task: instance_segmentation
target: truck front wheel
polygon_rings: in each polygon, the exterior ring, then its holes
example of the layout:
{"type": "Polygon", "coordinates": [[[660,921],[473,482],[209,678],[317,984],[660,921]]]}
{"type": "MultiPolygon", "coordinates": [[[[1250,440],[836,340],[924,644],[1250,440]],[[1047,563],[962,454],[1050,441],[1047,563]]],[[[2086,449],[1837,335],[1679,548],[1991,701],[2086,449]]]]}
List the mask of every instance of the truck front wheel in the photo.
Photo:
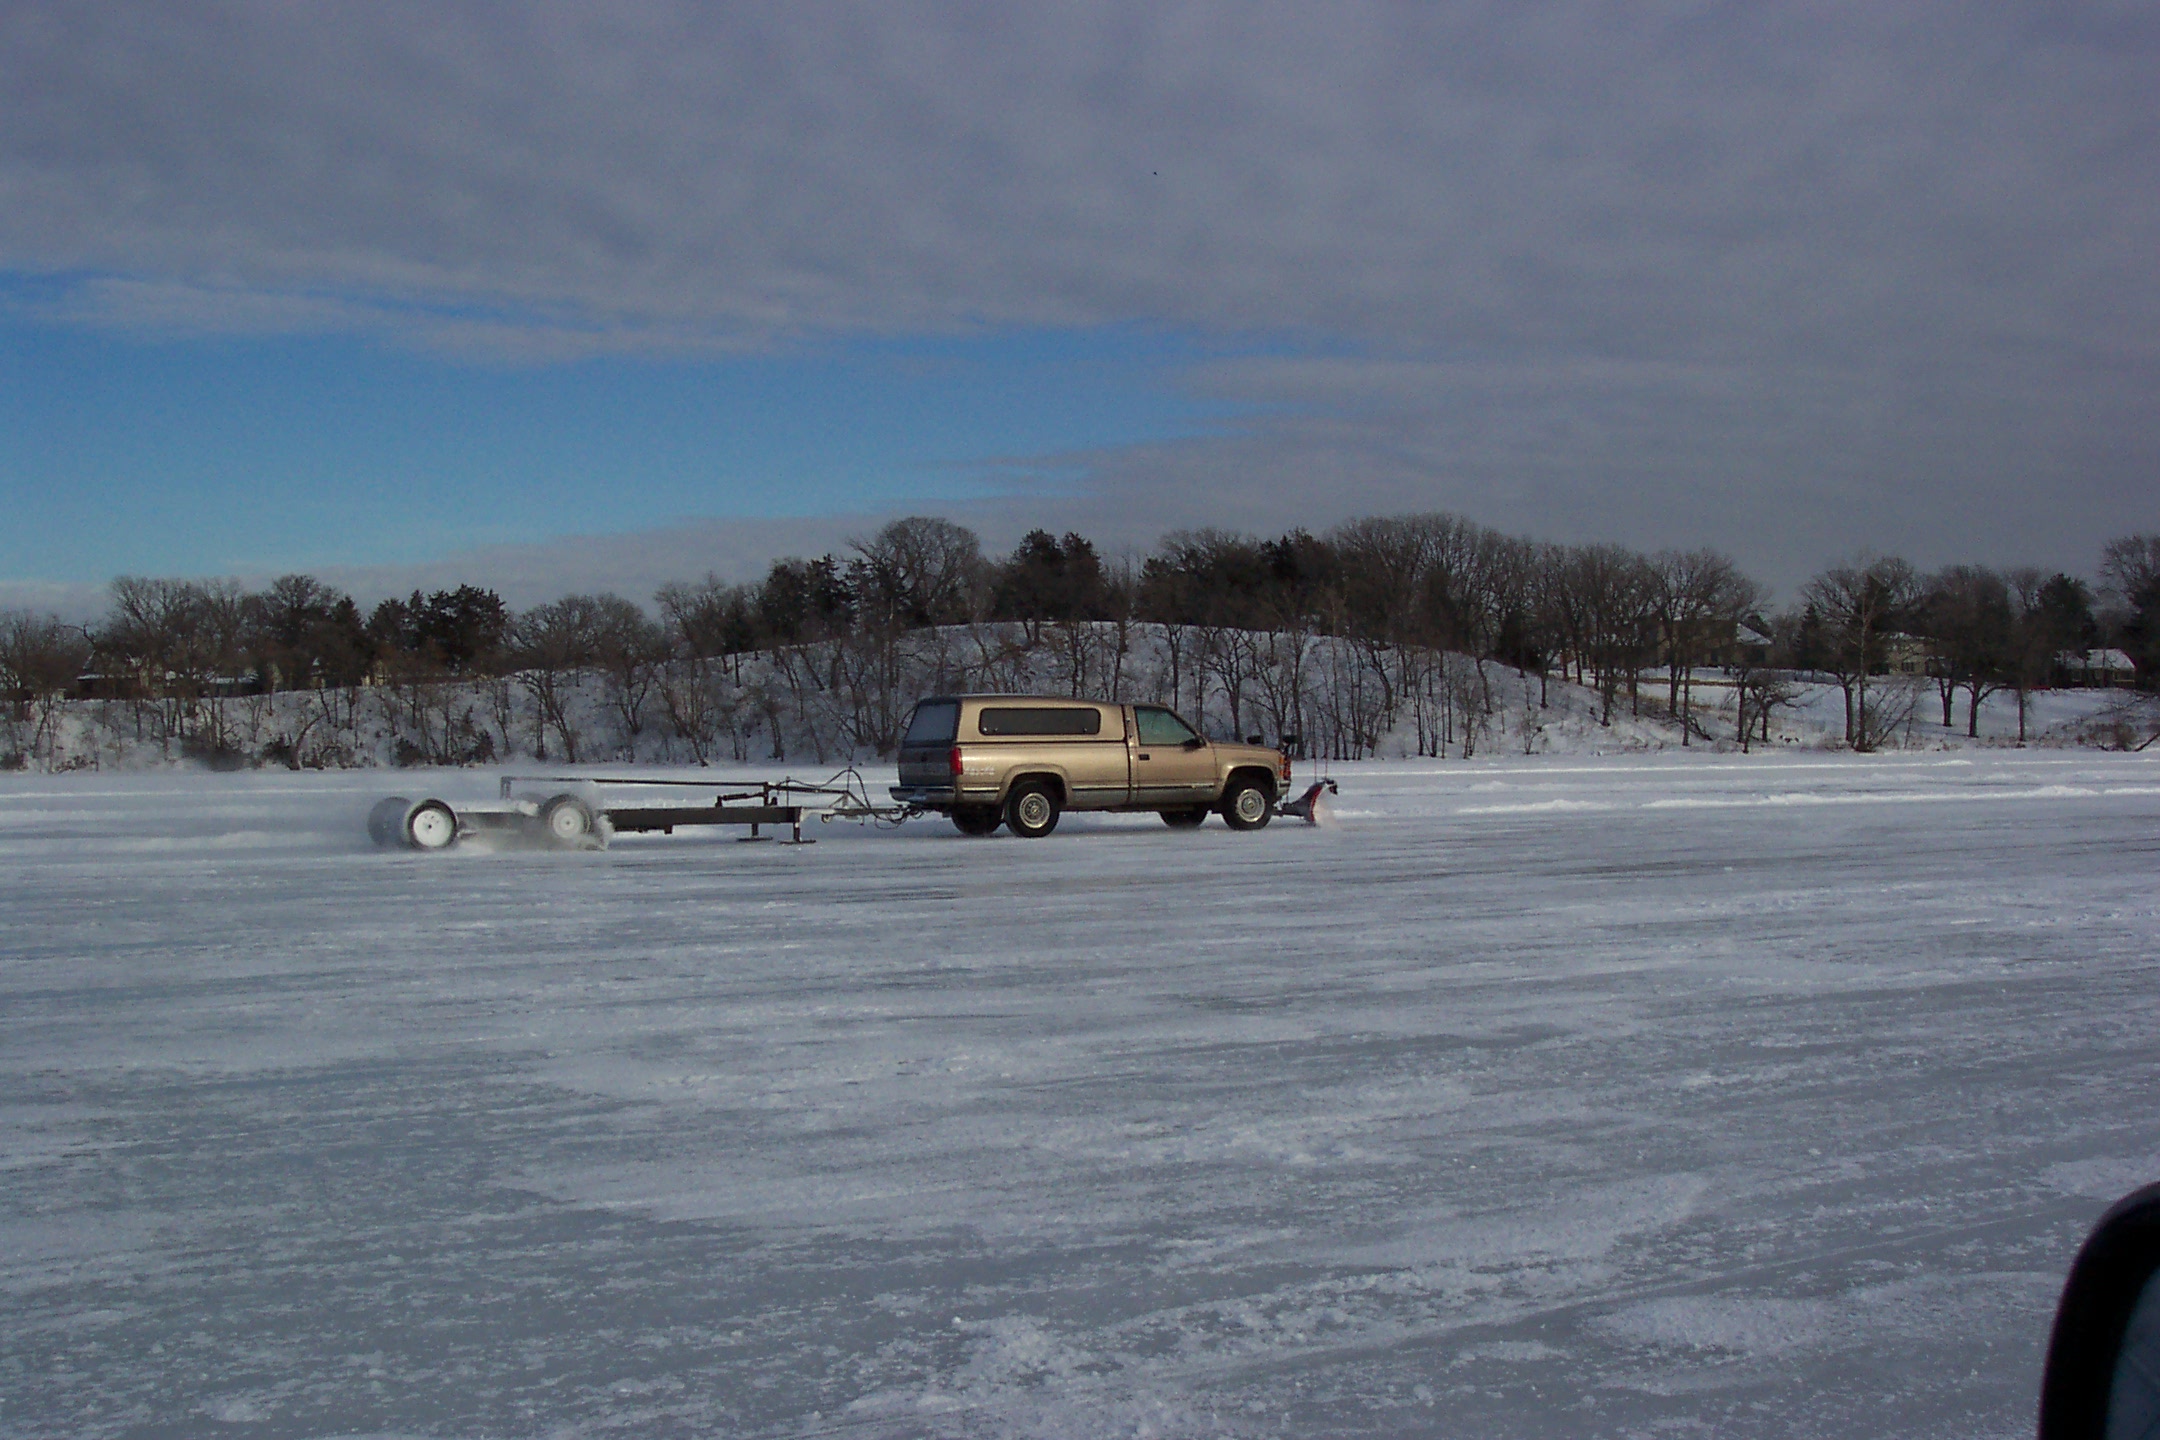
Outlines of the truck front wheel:
{"type": "Polygon", "coordinates": [[[1227,824],[1234,830],[1255,830],[1265,827],[1272,817],[1273,805],[1272,798],[1265,786],[1253,780],[1241,778],[1232,781],[1222,800],[1221,811],[1227,824]]]}

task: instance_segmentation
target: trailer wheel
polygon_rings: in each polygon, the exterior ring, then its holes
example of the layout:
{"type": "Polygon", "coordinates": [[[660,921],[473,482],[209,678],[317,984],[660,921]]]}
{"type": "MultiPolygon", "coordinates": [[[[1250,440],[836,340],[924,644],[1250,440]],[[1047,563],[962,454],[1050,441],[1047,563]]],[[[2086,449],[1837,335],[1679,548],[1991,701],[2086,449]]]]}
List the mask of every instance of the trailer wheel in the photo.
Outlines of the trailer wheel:
{"type": "Polygon", "coordinates": [[[1008,797],[1004,816],[1006,825],[1014,835],[1024,838],[1038,838],[1046,836],[1054,830],[1059,819],[1060,807],[1056,792],[1044,781],[1029,781],[1015,787],[1008,797]]]}
{"type": "Polygon", "coordinates": [[[411,848],[427,851],[437,851],[449,848],[458,838],[458,821],[451,807],[437,798],[421,801],[409,811],[403,820],[403,831],[406,842],[411,848]]]}
{"type": "Polygon", "coordinates": [[[594,813],[585,803],[572,794],[561,794],[552,798],[543,806],[540,815],[543,832],[550,843],[562,848],[584,848],[594,843],[596,824],[594,813]]]}
{"type": "Polygon", "coordinates": [[[401,843],[404,819],[411,806],[411,801],[405,797],[389,797],[376,802],[367,816],[367,832],[372,842],[379,847],[387,848],[401,843]]]}
{"type": "Polygon", "coordinates": [[[1226,822],[1234,830],[1248,831],[1263,828],[1272,817],[1272,798],[1265,787],[1250,778],[1233,780],[1222,802],[1222,812],[1226,822]]]}
{"type": "Polygon", "coordinates": [[[992,834],[1003,821],[1003,817],[995,805],[960,805],[953,809],[950,817],[953,823],[963,834],[971,836],[986,836],[992,834]]]}
{"type": "Polygon", "coordinates": [[[1200,827],[1205,821],[1207,811],[1204,805],[1174,809],[1167,809],[1159,812],[1163,821],[1173,829],[1192,829],[1200,827]]]}

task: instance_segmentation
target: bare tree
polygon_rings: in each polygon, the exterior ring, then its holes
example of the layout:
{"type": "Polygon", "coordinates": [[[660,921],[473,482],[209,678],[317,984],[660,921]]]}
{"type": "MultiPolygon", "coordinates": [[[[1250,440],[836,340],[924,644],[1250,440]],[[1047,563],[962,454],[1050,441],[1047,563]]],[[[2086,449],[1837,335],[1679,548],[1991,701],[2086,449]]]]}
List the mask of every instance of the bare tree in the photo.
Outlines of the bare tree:
{"type": "Polygon", "coordinates": [[[1480,712],[1489,715],[1496,709],[1486,662],[1513,648],[1517,660],[1526,631],[1533,602],[1534,549],[1528,544],[1493,532],[1465,527],[1451,544],[1438,546],[1435,575],[1446,574],[1446,624],[1434,627],[1433,642],[1463,648],[1474,663],[1480,712]]]}
{"type": "Polygon", "coordinates": [[[1810,580],[1802,595],[1822,622],[1828,644],[1828,660],[1845,696],[1845,740],[1857,750],[1870,750],[1883,727],[1869,716],[1869,678],[1885,666],[1885,639],[1901,623],[1917,598],[1918,588],[1912,566],[1898,557],[1870,557],[1826,570],[1810,580]]]}
{"type": "Polygon", "coordinates": [[[1668,711],[1682,724],[1682,745],[1686,746],[1695,727],[1692,718],[1692,672],[1715,650],[1729,646],[1741,616],[1763,599],[1760,588],[1742,576],[1729,559],[1709,549],[1684,552],[1663,551],[1648,562],[1645,571],[1668,675],[1668,711]]]}
{"type": "Polygon", "coordinates": [[[2074,596],[2083,592],[2083,585],[2064,575],[2052,574],[2033,567],[2016,567],[2004,573],[2013,611],[2007,671],[2008,687],[2016,693],[2019,744],[2027,743],[2030,692],[2044,686],[2053,672],[2059,651],[2082,638],[2066,631],[2066,617],[2057,603],[2067,588],[2074,596]]]}
{"type": "Polygon", "coordinates": [[[2160,534],[2141,533],[2117,538],[2104,545],[2099,573],[2103,587],[2115,599],[2134,602],[2134,597],[2160,587],[2160,534]]]}
{"type": "Polygon", "coordinates": [[[899,629],[966,622],[981,608],[987,575],[978,537],[970,530],[943,518],[915,516],[893,521],[871,538],[850,542],[859,555],[849,571],[865,621],[899,629]]]}
{"type": "Polygon", "coordinates": [[[536,754],[546,759],[546,733],[552,729],[568,763],[578,763],[578,745],[584,733],[571,703],[582,674],[595,664],[599,647],[600,607],[594,596],[574,595],[536,607],[514,618],[512,626],[512,653],[518,677],[535,704],[536,754]]]}
{"type": "Polygon", "coordinates": [[[91,646],[87,632],[80,626],[70,625],[53,616],[17,610],[0,610],[0,697],[10,723],[22,731],[10,754],[0,753],[0,767],[40,760],[49,768],[59,762],[58,730],[65,704],[89,659],[91,646]]]}
{"type": "Polygon", "coordinates": [[[690,748],[695,763],[708,765],[721,734],[729,736],[734,759],[746,759],[746,698],[741,688],[743,655],[756,647],[756,595],[747,587],[728,584],[710,573],[699,585],[664,585],[656,596],[670,657],[658,673],[657,690],[671,733],[690,748]]]}
{"type": "Polygon", "coordinates": [[[1129,559],[1122,559],[1105,568],[1103,601],[1109,635],[1109,662],[1106,677],[1106,695],[1115,701],[1126,698],[1127,666],[1132,656],[1137,622],[1136,606],[1139,584],[1136,569],[1129,559]]]}
{"type": "Polygon", "coordinates": [[[758,648],[757,596],[751,587],[727,583],[710,573],[695,586],[673,583],[662,586],[654,599],[675,654],[703,661],[725,657],[730,663],[732,677],[740,683],[742,657],[758,648]]]}
{"type": "Polygon", "coordinates": [[[1978,707],[1987,697],[2011,684],[2016,615],[2009,588],[2003,576],[1983,567],[1955,564],[1928,578],[1918,606],[1920,623],[1937,653],[1936,676],[1942,703],[1942,725],[1951,727],[1954,695],[1961,688],[1967,696],[1967,736],[1976,738],[1978,707]]]}
{"type": "Polygon", "coordinates": [[[1570,548],[1557,580],[1567,593],[1566,605],[1579,630],[1577,642],[1590,668],[1600,700],[1600,724],[1610,726],[1620,683],[1632,680],[1654,643],[1656,628],[1655,589],[1642,556],[1617,545],[1592,545],[1570,548]]]}
{"type": "Polygon", "coordinates": [[[225,747],[222,707],[204,701],[225,689],[247,668],[245,655],[252,611],[247,594],[229,580],[204,582],[122,576],[111,584],[112,606],[95,634],[96,662],[106,673],[105,685],[123,694],[133,709],[139,739],[147,718],[163,750],[176,741],[217,750],[225,747]],[[198,738],[196,730],[207,723],[209,734],[198,738]]]}
{"type": "Polygon", "coordinates": [[[1429,635],[1435,558],[1452,543],[1463,522],[1447,514],[1359,519],[1335,528],[1328,536],[1341,558],[1344,617],[1351,631],[1388,643],[1429,635]]]}
{"type": "Polygon", "coordinates": [[[593,662],[602,680],[603,691],[620,724],[622,744],[627,758],[635,758],[636,741],[643,729],[644,708],[668,656],[668,637],[661,627],[632,602],[609,592],[591,597],[590,635],[593,662]]]}
{"type": "Polygon", "coordinates": [[[1582,627],[1579,609],[1567,577],[1568,547],[1547,543],[1535,544],[1529,558],[1529,582],[1528,587],[1530,623],[1540,669],[1539,708],[1549,707],[1549,675],[1555,659],[1560,663],[1562,681],[1569,679],[1571,665],[1580,664],[1582,627]]]}

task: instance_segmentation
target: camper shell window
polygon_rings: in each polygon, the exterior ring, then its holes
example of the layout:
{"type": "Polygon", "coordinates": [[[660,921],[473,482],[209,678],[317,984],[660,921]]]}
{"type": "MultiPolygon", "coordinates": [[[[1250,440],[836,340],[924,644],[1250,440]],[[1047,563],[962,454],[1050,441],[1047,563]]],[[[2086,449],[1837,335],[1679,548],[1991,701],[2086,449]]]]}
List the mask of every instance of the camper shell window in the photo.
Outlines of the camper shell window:
{"type": "Polygon", "coordinates": [[[957,738],[959,702],[951,700],[922,702],[915,708],[902,744],[913,746],[950,744],[957,738]]]}
{"type": "Polygon", "coordinates": [[[978,717],[978,730],[985,737],[1092,736],[1101,733],[1101,711],[1092,707],[999,707],[982,709],[978,717]]]}

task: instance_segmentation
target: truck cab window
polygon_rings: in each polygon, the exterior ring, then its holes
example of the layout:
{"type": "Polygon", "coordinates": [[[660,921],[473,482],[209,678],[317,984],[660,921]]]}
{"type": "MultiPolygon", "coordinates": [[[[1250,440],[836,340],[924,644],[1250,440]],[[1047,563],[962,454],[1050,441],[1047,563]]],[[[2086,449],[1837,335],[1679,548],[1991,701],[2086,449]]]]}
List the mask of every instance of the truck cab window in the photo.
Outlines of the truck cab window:
{"type": "Polygon", "coordinates": [[[1196,737],[1195,732],[1173,713],[1160,707],[1139,706],[1135,708],[1136,725],[1139,743],[1146,745],[1179,746],[1196,737]]]}

